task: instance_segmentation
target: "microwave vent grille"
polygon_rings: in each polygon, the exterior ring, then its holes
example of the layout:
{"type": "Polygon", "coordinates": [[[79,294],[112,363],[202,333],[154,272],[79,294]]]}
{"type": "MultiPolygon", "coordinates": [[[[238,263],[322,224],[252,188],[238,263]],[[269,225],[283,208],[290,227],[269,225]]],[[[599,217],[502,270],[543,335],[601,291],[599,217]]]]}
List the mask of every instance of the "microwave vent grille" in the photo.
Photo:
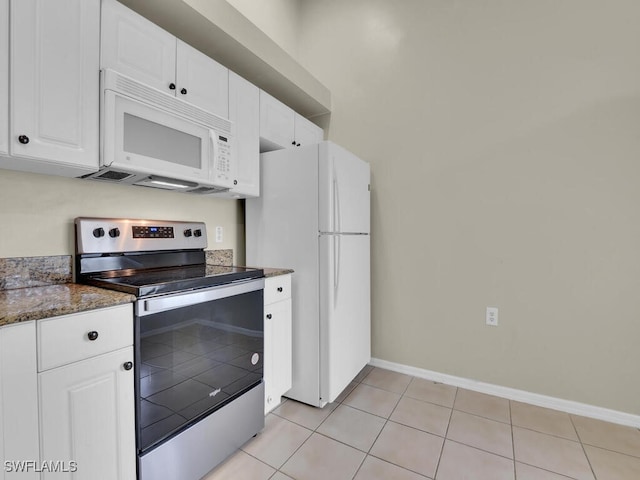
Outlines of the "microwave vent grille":
{"type": "Polygon", "coordinates": [[[212,128],[219,133],[231,134],[231,130],[232,126],[231,122],[169,95],[124,76],[118,74],[114,72],[116,77],[115,87],[119,91],[145,101],[152,104],[160,106],[169,111],[174,112],[212,128]]]}
{"type": "Polygon", "coordinates": [[[126,179],[132,177],[133,174],[125,172],[114,170],[107,170],[102,173],[94,176],[91,178],[102,180],[117,181],[121,181],[126,179]]]}

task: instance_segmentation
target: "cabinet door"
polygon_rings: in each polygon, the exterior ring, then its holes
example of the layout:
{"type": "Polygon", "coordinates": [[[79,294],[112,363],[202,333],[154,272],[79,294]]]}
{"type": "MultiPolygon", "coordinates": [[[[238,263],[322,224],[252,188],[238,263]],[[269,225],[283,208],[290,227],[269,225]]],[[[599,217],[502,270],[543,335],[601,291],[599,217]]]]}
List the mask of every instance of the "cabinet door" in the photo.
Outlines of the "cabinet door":
{"type": "Polygon", "coordinates": [[[323,130],[312,122],[296,113],[295,116],[295,136],[296,146],[304,146],[321,142],[324,134],[323,130]]]}
{"type": "Polygon", "coordinates": [[[259,89],[249,82],[233,72],[229,72],[229,119],[235,124],[235,141],[234,148],[237,171],[236,176],[237,183],[226,196],[239,197],[258,197],[260,192],[260,167],[259,160],[260,146],[260,112],[259,89]]]}
{"type": "Polygon", "coordinates": [[[8,147],[8,114],[8,97],[9,99],[8,85],[9,71],[8,73],[9,59],[9,0],[0,0],[0,154],[7,154],[9,150],[8,147]]]}
{"type": "Polygon", "coordinates": [[[194,48],[177,39],[177,81],[176,96],[189,102],[207,111],[215,114],[225,119],[229,117],[229,73],[228,69],[194,48]]]}
{"type": "Polygon", "coordinates": [[[265,413],[271,410],[280,404],[281,396],[291,388],[292,384],[292,325],[291,298],[265,306],[265,352],[264,371],[265,393],[265,413]]]}
{"type": "Polygon", "coordinates": [[[125,362],[133,361],[133,350],[131,346],[109,353],[43,372],[39,374],[41,438],[41,458],[76,462],[77,472],[52,472],[43,474],[43,479],[124,480],[135,480],[136,470],[134,399],[134,370],[124,370],[125,362]]]}
{"type": "Polygon", "coordinates": [[[294,138],[294,122],[295,112],[287,106],[264,91],[260,91],[260,148],[262,152],[291,147],[295,145],[294,138]]]}
{"type": "MultiPolygon", "coordinates": [[[[11,90],[10,149],[12,155],[44,160],[77,169],[81,173],[98,170],[99,58],[100,0],[15,0],[11,2],[10,15],[11,22],[10,61],[11,90]]],[[[44,166],[43,173],[66,173],[48,170],[44,166]]]]}
{"type": "Polygon", "coordinates": [[[175,94],[176,48],[176,38],[169,33],[115,0],[103,0],[102,11],[101,68],[110,68],[169,94],[175,94]],[[174,84],[174,90],[169,87],[174,84]]]}
{"type": "Polygon", "coordinates": [[[36,479],[40,476],[32,468],[30,472],[16,473],[20,468],[12,463],[6,464],[5,462],[37,461],[39,457],[38,432],[38,422],[36,352],[36,344],[35,321],[0,328],[0,433],[0,457],[4,461],[0,468],[0,479],[36,479]]]}

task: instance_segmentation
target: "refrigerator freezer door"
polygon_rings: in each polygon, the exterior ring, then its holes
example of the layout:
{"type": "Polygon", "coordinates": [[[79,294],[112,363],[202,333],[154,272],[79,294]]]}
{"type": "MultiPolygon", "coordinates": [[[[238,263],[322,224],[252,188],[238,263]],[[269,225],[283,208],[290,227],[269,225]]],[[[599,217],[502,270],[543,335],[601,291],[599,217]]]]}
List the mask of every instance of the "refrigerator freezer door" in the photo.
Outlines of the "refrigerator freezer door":
{"type": "Polygon", "coordinates": [[[319,224],[320,232],[345,233],[370,233],[370,171],[369,164],[341,147],[331,142],[321,142],[319,146],[319,224]]]}
{"type": "Polygon", "coordinates": [[[370,360],[370,237],[366,235],[320,235],[320,391],[321,403],[332,402],[347,386],[370,360]]]}

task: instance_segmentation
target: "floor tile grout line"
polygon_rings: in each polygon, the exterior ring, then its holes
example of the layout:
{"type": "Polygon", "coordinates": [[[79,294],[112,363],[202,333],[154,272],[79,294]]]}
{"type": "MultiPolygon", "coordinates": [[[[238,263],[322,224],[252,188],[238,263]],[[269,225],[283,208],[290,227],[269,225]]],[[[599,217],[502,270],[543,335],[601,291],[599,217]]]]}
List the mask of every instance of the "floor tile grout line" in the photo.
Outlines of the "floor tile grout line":
{"type": "Polygon", "coordinates": [[[513,430],[513,421],[512,404],[511,400],[508,400],[509,410],[509,419],[511,435],[512,446],[513,464],[514,479],[517,480],[518,475],[517,474],[516,464],[515,443],[514,435],[513,430]]]}
{"type": "Polygon", "coordinates": [[[543,467],[522,461],[518,461],[517,463],[523,464],[538,470],[542,470],[542,471],[550,473],[556,476],[559,476],[567,479],[568,480],[578,480],[577,478],[573,477],[554,471],[548,469],[543,467]]]}
{"type": "Polygon", "coordinates": [[[569,415],[570,420],[572,424],[580,444],[583,453],[595,480],[597,480],[597,476],[585,448],[585,446],[580,435],[571,415],[569,415]]]}
{"type": "Polygon", "coordinates": [[[456,399],[458,394],[459,388],[455,386],[455,392],[448,421],[446,431],[445,429],[444,439],[440,451],[440,453],[434,474],[434,479],[437,478],[438,470],[439,470],[443,455],[446,442],[447,442],[449,430],[454,409],[456,399]]]}

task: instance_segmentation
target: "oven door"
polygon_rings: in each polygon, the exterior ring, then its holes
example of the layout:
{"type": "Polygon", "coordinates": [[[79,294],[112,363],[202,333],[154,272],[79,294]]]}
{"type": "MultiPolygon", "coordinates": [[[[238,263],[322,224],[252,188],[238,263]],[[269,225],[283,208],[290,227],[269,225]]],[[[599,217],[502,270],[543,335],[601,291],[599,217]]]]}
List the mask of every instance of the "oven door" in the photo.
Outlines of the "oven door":
{"type": "Polygon", "coordinates": [[[264,279],[256,279],[217,287],[197,290],[186,293],[161,296],[137,300],[135,323],[137,408],[136,412],[138,453],[143,454],[261,383],[263,374],[263,297],[264,279]]]}

